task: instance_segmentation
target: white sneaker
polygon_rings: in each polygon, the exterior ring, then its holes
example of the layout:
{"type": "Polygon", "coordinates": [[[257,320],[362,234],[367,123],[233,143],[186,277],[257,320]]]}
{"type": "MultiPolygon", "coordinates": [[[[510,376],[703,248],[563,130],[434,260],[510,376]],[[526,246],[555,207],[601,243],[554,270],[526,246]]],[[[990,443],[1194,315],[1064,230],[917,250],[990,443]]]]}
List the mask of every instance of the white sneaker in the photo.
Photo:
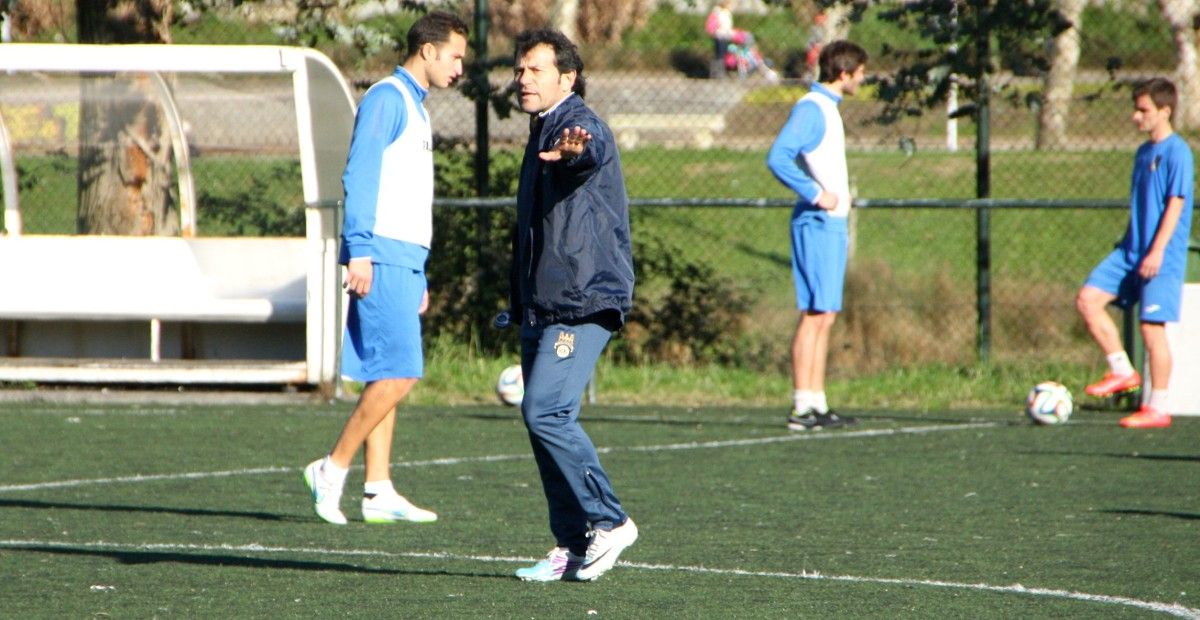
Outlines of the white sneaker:
{"type": "Polygon", "coordinates": [[[325,459],[321,458],[311,463],[304,470],[304,478],[312,497],[316,514],[324,520],[332,524],[345,525],[348,521],[340,509],[341,486],[326,479],[322,470],[322,465],[325,459]]]}
{"type": "Polygon", "coordinates": [[[368,523],[389,523],[403,521],[419,523],[435,522],[438,517],[434,512],[415,506],[403,496],[395,493],[382,493],[362,500],[362,510],[364,521],[368,523]]]}
{"type": "Polygon", "coordinates": [[[631,518],[627,518],[624,524],[609,531],[601,530],[595,530],[591,531],[592,540],[587,549],[583,563],[573,577],[576,581],[590,581],[598,578],[614,566],[621,552],[635,542],[638,536],[638,530],[631,518]]]}
{"type": "Polygon", "coordinates": [[[546,557],[532,566],[521,568],[515,571],[515,576],[524,581],[547,582],[572,578],[584,559],[572,553],[566,547],[556,547],[548,553],[546,557]]]}

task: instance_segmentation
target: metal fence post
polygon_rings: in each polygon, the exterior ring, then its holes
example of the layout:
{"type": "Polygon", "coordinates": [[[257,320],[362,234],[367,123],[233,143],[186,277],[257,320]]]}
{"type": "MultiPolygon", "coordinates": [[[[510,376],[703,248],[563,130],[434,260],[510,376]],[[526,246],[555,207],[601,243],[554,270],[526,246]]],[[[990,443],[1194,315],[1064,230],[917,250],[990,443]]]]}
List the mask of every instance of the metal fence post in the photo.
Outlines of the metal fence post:
{"type": "MultiPolygon", "coordinates": [[[[980,30],[976,41],[978,69],[977,79],[976,188],[976,198],[985,199],[990,198],[990,120],[989,101],[990,97],[988,76],[990,56],[990,33],[985,20],[981,20],[980,30]]],[[[990,356],[990,211],[986,202],[979,206],[976,212],[977,274],[977,346],[979,362],[987,363],[990,356]]],[[[985,2],[980,8],[987,7],[985,2]]]]}
{"type": "Polygon", "coordinates": [[[487,42],[489,21],[487,16],[488,8],[487,0],[475,0],[475,10],[474,17],[476,34],[474,67],[470,77],[475,84],[476,97],[475,102],[475,127],[476,147],[474,160],[477,197],[487,197],[490,193],[489,156],[489,135],[488,110],[490,95],[488,76],[490,65],[487,42]]]}

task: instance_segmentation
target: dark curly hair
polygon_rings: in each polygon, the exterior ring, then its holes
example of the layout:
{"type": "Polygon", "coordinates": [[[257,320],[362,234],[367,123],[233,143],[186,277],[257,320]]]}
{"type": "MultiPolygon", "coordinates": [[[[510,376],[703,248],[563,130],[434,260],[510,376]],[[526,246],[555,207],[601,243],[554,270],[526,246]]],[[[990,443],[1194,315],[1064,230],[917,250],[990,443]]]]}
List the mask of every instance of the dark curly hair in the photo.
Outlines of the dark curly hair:
{"type": "Polygon", "coordinates": [[[520,58],[539,45],[547,45],[554,51],[556,68],[562,73],[575,72],[576,77],[572,91],[580,97],[584,97],[586,86],[584,75],[584,64],[578,50],[577,46],[561,32],[553,29],[543,28],[523,31],[516,38],[514,59],[519,62],[520,58]]]}

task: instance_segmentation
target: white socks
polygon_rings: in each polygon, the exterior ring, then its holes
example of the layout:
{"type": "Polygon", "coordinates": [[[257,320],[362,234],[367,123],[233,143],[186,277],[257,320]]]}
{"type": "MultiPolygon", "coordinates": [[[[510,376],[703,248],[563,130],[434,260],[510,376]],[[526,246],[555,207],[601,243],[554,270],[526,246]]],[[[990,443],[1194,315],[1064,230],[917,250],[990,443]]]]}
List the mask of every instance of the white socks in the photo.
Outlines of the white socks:
{"type": "Polygon", "coordinates": [[[1126,352],[1122,350],[1116,353],[1106,356],[1110,371],[1114,375],[1123,377],[1131,375],[1135,372],[1130,360],[1126,352]]]}
{"type": "Polygon", "coordinates": [[[364,485],[364,495],[368,496],[387,495],[397,495],[391,480],[367,481],[364,485]]]}
{"type": "Polygon", "coordinates": [[[336,484],[340,489],[344,484],[345,480],[348,473],[348,469],[344,469],[339,467],[333,463],[327,455],[322,463],[321,468],[321,474],[327,481],[336,484]]]}
{"type": "MultiPolygon", "coordinates": [[[[342,469],[335,465],[327,456],[321,466],[321,475],[329,482],[335,484],[340,488],[343,487],[348,473],[348,469],[342,469]]],[[[398,495],[394,488],[391,479],[368,481],[364,482],[364,495],[370,496],[387,495],[398,495]]]]}
{"type": "Polygon", "coordinates": [[[802,414],[812,406],[812,392],[807,390],[800,390],[796,389],[793,391],[794,411],[798,414],[802,414]]]}
{"type": "Polygon", "coordinates": [[[793,390],[794,409],[796,413],[802,414],[810,408],[821,414],[827,413],[829,409],[824,391],[793,390]]]}
{"type": "Polygon", "coordinates": [[[1152,408],[1161,412],[1168,412],[1168,398],[1169,392],[1166,390],[1152,390],[1148,404],[1152,408]]]}
{"type": "Polygon", "coordinates": [[[813,396],[812,405],[818,414],[825,414],[829,412],[825,391],[819,391],[813,392],[814,398],[813,396]]]}

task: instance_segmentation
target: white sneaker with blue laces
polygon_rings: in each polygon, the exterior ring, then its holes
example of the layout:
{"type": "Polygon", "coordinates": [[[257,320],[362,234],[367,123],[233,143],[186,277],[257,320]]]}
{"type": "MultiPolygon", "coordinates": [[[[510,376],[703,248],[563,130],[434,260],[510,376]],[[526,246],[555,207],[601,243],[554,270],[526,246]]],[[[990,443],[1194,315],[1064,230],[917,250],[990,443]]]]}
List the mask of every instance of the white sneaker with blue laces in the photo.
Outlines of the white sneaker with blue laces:
{"type": "Polygon", "coordinates": [[[364,521],[368,523],[391,523],[404,521],[418,523],[424,523],[435,522],[438,517],[436,513],[416,506],[403,496],[393,492],[394,493],[382,493],[370,496],[364,495],[362,502],[362,510],[364,521]]]}
{"type": "Polygon", "coordinates": [[[555,547],[548,553],[546,557],[532,566],[519,569],[515,572],[516,576],[524,581],[546,582],[563,580],[565,575],[572,575],[583,562],[583,558],[572,553],[565,547],[555,547]]]}

